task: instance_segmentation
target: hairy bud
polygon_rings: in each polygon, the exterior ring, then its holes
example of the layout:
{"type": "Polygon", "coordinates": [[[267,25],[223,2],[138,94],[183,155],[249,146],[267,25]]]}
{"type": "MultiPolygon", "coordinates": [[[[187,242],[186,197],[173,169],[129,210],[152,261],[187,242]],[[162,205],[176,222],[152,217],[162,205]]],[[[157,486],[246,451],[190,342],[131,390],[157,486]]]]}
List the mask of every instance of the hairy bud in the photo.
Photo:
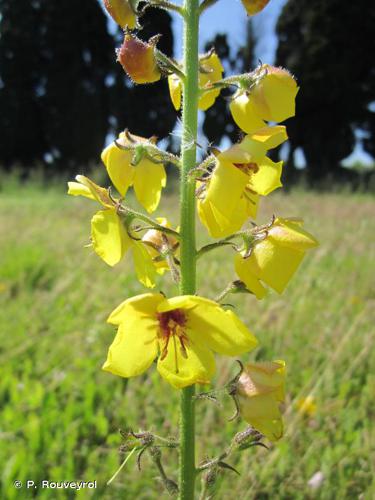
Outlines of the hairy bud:
{"type": "Polygon", "coordinates": [[[256,14],[263,10],[269,2],[269,0],[242,0],[242,2],[247,12],[247,14],[251,16],[256,14]]]}
{"type": "Polygon", "coordinates": [[[146,43],[135,36],[129,33],[125,35],[123,43],[117,52],[117,59],[121,64],[124,70],[135,83],[141,84],[152,83],[160,80],[161,74],[155,55],[155,46],[157,39],[151,39],[146,43]]]}

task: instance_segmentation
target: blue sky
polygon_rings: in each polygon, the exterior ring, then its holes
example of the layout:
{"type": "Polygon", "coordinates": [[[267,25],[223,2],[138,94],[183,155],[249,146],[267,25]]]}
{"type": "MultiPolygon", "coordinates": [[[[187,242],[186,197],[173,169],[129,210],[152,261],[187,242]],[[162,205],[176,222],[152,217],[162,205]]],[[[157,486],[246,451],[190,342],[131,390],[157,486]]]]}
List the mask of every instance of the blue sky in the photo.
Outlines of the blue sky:
{"type": "MultiPolygon", "coordinates": [[[[202,51],[206,42],[214,37],[218,33],[228,33],[228,38],[232,46],[237,47],[243,44],[246,34],[246,25],[247,19],[246,12],[240,0],[220,0],[204,13],[201,19],[200,32],[200,46],[202,51]]],[[[256,49],[256,57],[265,62],[272,63],[274,59],[275,53],[277,46],[277,39],[275,35],[275,27],[278,16],[287,0],[271,0],[265,9],[253,18],[254,27],[256,35],[259,40],[256,49]]],[[[182,24],[178,16],[174,16],[175,48],[175,53],[178,59],[181,55],[182,24]]]]}

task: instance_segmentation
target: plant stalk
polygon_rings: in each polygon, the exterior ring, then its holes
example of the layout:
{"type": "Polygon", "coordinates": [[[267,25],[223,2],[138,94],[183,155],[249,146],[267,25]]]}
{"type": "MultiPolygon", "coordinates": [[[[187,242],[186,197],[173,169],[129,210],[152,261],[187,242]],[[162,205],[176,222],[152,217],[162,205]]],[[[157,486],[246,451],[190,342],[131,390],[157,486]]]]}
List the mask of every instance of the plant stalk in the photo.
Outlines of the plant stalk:
{"type": "MultiPolygon", "coordinates": [[[[185,76],[183,83],[182,131],[180,193],[180,270],[181,274],[180,289],[181,294],[194,294],[196,290],[196,252],[195,229],[195,177],[188,174],[195,167],[198,113],[198,99],[199,95],[198,76],[199,65],[198,60],[199,14],[199,0],[184,0],[184,34],[183,57],[183,69],[185,76]]],[[[195,386],[190,386],[181,390],[180,409],[180,461],[179,484],[179,500],[194,500],[195,474],[195,417],[194,402],[195,386]]]]}

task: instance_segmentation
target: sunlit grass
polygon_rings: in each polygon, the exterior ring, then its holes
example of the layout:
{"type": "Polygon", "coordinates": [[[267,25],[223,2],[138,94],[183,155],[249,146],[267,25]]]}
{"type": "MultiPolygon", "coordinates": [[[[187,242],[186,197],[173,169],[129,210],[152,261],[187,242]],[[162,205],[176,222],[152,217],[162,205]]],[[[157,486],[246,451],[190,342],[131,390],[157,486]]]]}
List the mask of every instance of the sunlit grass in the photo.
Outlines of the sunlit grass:
{"type": "MultiPolygon", "coordinates": [[[[73,492],[52,490],[18,491],[13,486],[13,480],[98,480],[98,490],[84,490],[83,497],[122,499],[149,499],[167,496],[156,478],[156,472],[148,457],[144,458],[142,472],[138,472],[133,460],[108,488],[105,484],[121,463],[117,447],[122,443],[118,428],[151,429],[164,436],[175,435],[178,422],[178,393],[169,387],[152,368],[145,376],[127,382],[100,370],[115,330],[105,323],[106,316],[120,302],[131,295],[142,292],[142,287],[135,280],[130,262],[124,262],[112,269],[100,261],[90,248],[83,248],[89,241],[89,220],[96,207],[90,200],[73,199],[54,188],[43,190],[35,185],[30,187],[15,186],[2,191],[0,199],[0,355],[1,371],[0,394],[0,456],[3,497],[11,499],[36,495],[40,498],[73,498],[73,492]]],[[[274,212],[283,216],[303,216],[308,230],[318,237],[322,246],[309,254],[292,283],[282,297],[273,294],[260,303],[250,296],[229,298],[262,345],[251,357],[266,359],[286,359],[288,368],[287,401],[285,410],[286,436],[269,451],[255,448],[232,457],[230,461],[241,473],[240,478],[228,471],[220,480],[216,498],[266,499],[309,498],[371,498],[375,495],[374,484],[375,442],[373,424],[375,413],[375,357],[374,353],[375,291],[373,276],[374,262],[375,204],[368,195],[318,194],[295,191],[288,195],[276,194],[269,197],[262,205],[262,223],[274,212]],[[297,400],[312,394],[317,407],[314,415],[302,415],[297,408],[297,400]],[[307,483],[316,472],[323,473],[323,481],[316,491],[307,483]]],[[[198,447],[200,459],[219,454],[237,431],[245,427],[242,422],[228,423],[234,408],[230,400],[221,395],[222,408],[206,401],[197,402],[198,447]]],[[[231,250],[220,250],[209,254],[200,261],[199,293],[214,298],[234,275],[231,250]]],[[[227,382],[237,369],[233,360],[219,359],[217,385],[227,382]]],[[[172,214],[173,222],[177,223],[177,198],[171,193],[163,202],[160,214],[172,214]]],[[[175,478],[177,467],[177,453],[171,449],[165,455],[166,471],[175,478]]],[[[176,294],[173,284],[160,281],[162,291],[176,294]]],[[[200,227],[200,244],[208,238],[200,227]]]]}

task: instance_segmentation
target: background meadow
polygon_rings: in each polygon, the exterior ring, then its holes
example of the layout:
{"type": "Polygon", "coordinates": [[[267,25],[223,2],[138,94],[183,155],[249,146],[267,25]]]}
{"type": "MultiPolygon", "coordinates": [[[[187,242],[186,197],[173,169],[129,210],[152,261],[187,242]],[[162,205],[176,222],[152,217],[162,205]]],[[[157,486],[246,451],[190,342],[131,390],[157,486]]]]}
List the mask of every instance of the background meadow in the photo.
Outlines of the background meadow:
{"type": "MultiPolygon", "coordinates": [[[[164,436],[176,435],[178,414],[178,394],[161,379],[154,368],[142,377],[126,381],[100,370],[115,332],[105,321],[107,314],[122,300],[141,291],[128,259],[113,269],[108,267],[85,245],[89,240],[89,220],[96,207],[93,202],[68,197],[61,188],[37,182],[22,186],[5,177],[0,199],[0,347],[1,376],[0,393],[0,471],[2,498],[75,498],[75,493],[67,490],[15,490],[13,480],[98,480],[98,489],[76,493],[84,498],[133,499],[167,498],[149,457],[144,456],[142,473],[138,472],[133,458],[110,486],[105,484],[123,460],[117,449],[122,441],[118,428],[150,429],[164,436]]],[[[374,351],[375,291],[372,271],[375,259],[375,202],[368,194],[318,193],[295,189],[288,193],[276,193],[262,202],[261,218],[265,223],[274,212],[285,216],[304,215],[306,226],[322,243],[318,249],[309,254],[283,296],[272,294],[261,302],[249,295],[230,299],[239,314],[260,339],[261,345],[250,358],[285,358],[288,368],[285,437],[269,450],[254,448],[232,456],[229,462],[241,472],[241,477],[227,471],[218,482],[217,498],[265,499],[346,498],[373,499],[375,494],[375,440],[373,424],[375,413],[375,356],[374,351]],[[317,409],[311,414],[299,411],[298,400],[312,395],[317,409]],[[321,481],[309,481],[319,472],[321,481]]],[[[221,408],[206,400],[197,401],[198,451],[200,459],[220,453],[235,433],[245,427],[243,421],[227,422],[234,410],[231,399],[219,394],[221,408]]],[[[213,298],[234,275],[229,249],[210,253],[199,262],[199,292],[213,298]]],[[[219,358],[215,387],[224,384],[238,371],[233,359],[219,358]]],[[[170,189],[157,213],[176,214],[177,197],[170,189]]],[[[176,479],[177,453],[173,449],[163,453],[165,466],[169,476],[176,479]]],[[[167,293],[175,293],[175,288],[165,280],[162,289],[167,293]]],[[[201,243],[206,239],[205,232],[198,225],[201,243]]]]}
{"type": "MultiPolygon", "coordinates": [[[[103,12],[102,0],[59,1],[0,0],[0,498],[5,500],[37,498],[50,500],[80,497],[110,500],[151,500],[168,497],[148,456],[144,456],[140,473],[133,458],[108,488],[106,484],[124,458],[117,451],[122,442],[119,428],[148,429],[164,436],[177,436],[179,395],[159,377],[154,368],[130,382],[100,370],[116,330],[104,320],[123,299],[142,292],[128,257],[112,270],[89,249],[90,218],[97,208],[91,201],[66,196],[66,181],[78,173],[87,174],[108,185],[98,164],[102,149],[127,126],[130,132],[147,138],[155,134],[169,151],[178,151],[181,123],[170,101],[166,79],[149,86],[133,85],[115,60],[115,48],[121,45],[124,33],[103,12]],[[13,481],[97,481],[97,490],[15,489],[13,481]]],[[[272,293],[263,302],[244,295],[228,299],[261,342],[249,359],[285,359],[288,366],[285,437],[268,451],[258,447],[230,457],[229,462],[242,473],[239,477],[229,471],[219,479],[215,499],[239,498],[243,500],[375,499],[375,331],[375,198],[375,84],[375,3],[364,0],[272,0],[259,15],[247,20],[241,1],[219,0],[201,20],[200,52],[215,47],[227,75],[251,71],[260,61],[288,68],[297,78],[300,89],[296,101],[296,116],[286,122],[290,140],[272,154],[273,161],[284,159],[283,188],[262,201],[258,223],[269,221],[272,214],[304,217],[306,228],[320,240],[320,247],[310,252],[282,297],[272,293]],[[310,411],[300,411],[300,401],[311,396],[310,411]]],[[[241,421],[227,422],[235,410],[229,397],[219,393],[220,407],[206,400],[197,401],[198,459],[217,456],[244,425],[241,421]]],[[[227,108],[231,92],[224,91],[213,107],[200,116],[200,153],[210,144],[223,149],[241,137],[227,108]]],[[[169,56],[181,57],[181,24],[174,14],[148,8],[138,35],[144,40],[163,32],[158,47],[169,56]]],[[[203,256],[198,269],[199,293],[214,298],[234,276],[231,250],[223,249],[203,256]]],[[[176,179],[170,180],[157,215],[170,217],[177,226],[178,203],[176,179]]],[[[222,386],[238,372],[233,359],[219,358],[215,386],[222,386]]],[[[177,452],[173,449],[163,453],[167,475],[176,480],[177,452]]],[[[177,293],[168,279],[160,285],[166,294],[177,293]]],[[[198,224],[200,245],[207,241],[206,231],[198,224]]]]}

